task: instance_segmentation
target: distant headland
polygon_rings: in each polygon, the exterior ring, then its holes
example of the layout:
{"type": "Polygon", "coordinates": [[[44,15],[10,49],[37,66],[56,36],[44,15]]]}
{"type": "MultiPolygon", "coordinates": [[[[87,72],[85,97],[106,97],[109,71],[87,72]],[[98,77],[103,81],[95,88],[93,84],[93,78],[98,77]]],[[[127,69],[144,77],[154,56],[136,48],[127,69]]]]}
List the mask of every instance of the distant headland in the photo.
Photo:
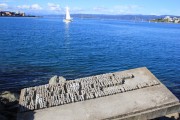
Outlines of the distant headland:
{"type": "Polygon", "coordinates": [[[160,22],[173,23],[180,23],[180,17],[178,18],[179,17],[174,17],[166,16],[163,18],[161,18],[150,20],[152,22],[160,22]]]}
{"type": "Polygon", "coordinates": [[[0,11],[0,17],[37,17],[39,16],[31,15],[27,15],[23,12],[19,12],[5,11],[0,11]]]}

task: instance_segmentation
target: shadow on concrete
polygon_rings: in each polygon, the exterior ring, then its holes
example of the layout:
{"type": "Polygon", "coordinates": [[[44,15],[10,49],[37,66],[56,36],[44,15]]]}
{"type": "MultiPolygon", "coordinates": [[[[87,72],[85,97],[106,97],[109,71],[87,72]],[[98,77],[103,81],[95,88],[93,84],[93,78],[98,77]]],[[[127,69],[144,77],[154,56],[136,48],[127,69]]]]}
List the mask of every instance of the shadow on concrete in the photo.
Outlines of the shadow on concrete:
{"type": "Polygon", "coordinates": [[[17,115],[17,120],[34,120],[34,116],[35,112],[23,106],[19,105],[17,115]],[[26,109],[26,112],[22,112],[21,113],[20,108],[23,109],[21,108],[26,109]]]}
{"type": "Polygon", "coordinates": [[[0,120],[34,120],[34,113],[36,112],[32,111],[31,111],[26,108],[25,109],[29,110],[26,112],[19,112],[19,108],[23,106],[20,106],[17,101],[12,103],[4,104],[1,100],[0,103],[0,120]]]}

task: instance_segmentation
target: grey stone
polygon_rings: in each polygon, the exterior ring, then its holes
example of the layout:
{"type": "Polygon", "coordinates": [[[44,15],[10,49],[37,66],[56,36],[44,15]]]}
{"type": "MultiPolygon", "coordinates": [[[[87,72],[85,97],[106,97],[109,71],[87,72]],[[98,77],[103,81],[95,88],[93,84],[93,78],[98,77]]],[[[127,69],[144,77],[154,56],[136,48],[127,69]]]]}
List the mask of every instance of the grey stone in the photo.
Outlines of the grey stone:
{"type": "Polygon", "coordinates": [[[57,84],[58,82],[58,76],[57,75],[53,76],[49,81],[49,84],[57,84]]]}
{"type": "Polygon", "coordinates": [[[66,81],[66,80],[63,76],[59,76],[59,83],[65,83],[66,81]]]}
{"type": "Polygon", "coordinates": [[[180,118],[179,113],[174,113],[172,114],[167,115],[164,117],[174,120],[180,120],[180,118]]]}

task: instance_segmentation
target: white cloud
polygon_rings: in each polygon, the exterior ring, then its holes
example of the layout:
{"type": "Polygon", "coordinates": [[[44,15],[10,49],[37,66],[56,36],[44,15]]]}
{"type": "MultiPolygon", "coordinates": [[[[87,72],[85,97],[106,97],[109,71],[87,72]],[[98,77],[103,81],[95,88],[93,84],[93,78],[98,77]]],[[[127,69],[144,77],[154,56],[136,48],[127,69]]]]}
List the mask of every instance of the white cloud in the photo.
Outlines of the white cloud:
{"type": "Polygon", "coordinates": [[[140,7],[136,5],[131,5],[125,6],[121,5],[123,6],[115,6],[114,8],[114,12],[116,12],[118,14],[133,14],[137,12],[140,8],[140,7]]]}
{"type": "Polygon", "coordinates": [[[41,10],[43,8],[41,6],[37,4],[33,4],[32,6],[31,4],[31,9],[34,10],[41,10]]]}
{"type": "Polygon", "coordinates": [[[28,5],[19,5],[21,6],[17,6],[17,8],[22,9],[30,9],[30,6],[28,5]]]}
{"type": "Polygon", "coordinates": [[[54,11],[61,11],[60,5],[59,4],[49,3],[48,4],[49,10],[54,11]]]}
{"type": "Polygon", "coordinates": [[[0,1],[7,2],[11,2],[16,0],[2,0],[0,1]]]}
{"type": "Polygon", "coordinates": [[[75,7],[71,9],[74,11],[85,11],[81,8],[79,7],[75,7]]]}
{"type": "Polygon", "coordinates": [[[43,9],[40,5],[36,4],[32,4],[34,5],[21,5],[17,6],[17,8],[22,9],[26,9],[29,10],[27,9],[32,10],[42,10],[43,9]]]}
{"type": "Polygon", "coordinates": [[[4,10],[8,8],[8,5],[5,3],[0,3],[0,10],[4,10]]]}
{"type": "Polygon", "coordinates": [[[85,12],[85,10],[79,7],[74,7],[70,9],[70,12],[76,14],[80,13],[85,12]]]}
{"type": "Polygon", "coordinates": [[[103,7],[94,7],[93,9],[94,11],[98,11],[102,12],[107,10],[107,8],[103,7]]]}

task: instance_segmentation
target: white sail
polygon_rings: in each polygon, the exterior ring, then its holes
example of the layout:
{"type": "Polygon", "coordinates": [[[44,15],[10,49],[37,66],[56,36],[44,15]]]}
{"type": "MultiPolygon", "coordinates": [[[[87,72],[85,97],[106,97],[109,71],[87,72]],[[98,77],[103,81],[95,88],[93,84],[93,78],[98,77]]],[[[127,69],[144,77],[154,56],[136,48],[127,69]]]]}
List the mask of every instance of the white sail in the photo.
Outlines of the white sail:
{"type": "Polygon", "coordinates": [[[71,20],[70,13],[69,14],[69,9],[70,8],[66,7],[66,20],[71,20]]]}
{"type": "Polygon", "coordinates": [[[64,20],[62,20],[66,23],[72,22],[72,17],[71,19],[69,9],[70,8],[66,7],[66,16],[64,20]]]}

